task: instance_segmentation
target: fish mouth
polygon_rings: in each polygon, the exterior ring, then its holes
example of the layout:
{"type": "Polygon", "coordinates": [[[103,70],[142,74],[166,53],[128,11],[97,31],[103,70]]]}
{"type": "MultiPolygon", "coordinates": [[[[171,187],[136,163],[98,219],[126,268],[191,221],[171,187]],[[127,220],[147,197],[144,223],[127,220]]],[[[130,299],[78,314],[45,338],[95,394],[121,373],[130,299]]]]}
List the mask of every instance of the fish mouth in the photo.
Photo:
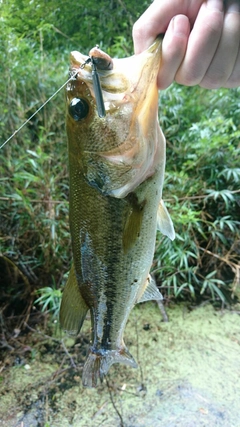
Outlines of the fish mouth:
{"type": "MultiPolygon", "coordinates": [[[[146,93],[149,83],[156,80],[160,64],[162,38],[160,35],[149,48],[140,54],[125,58],[120,59],[116,58],[112,59],[109,55],[99,49],[100,56],[106,55],[109,59],[110,64],[110,69],[96,67],[100,80],[104,103],[107,111],[120,106],[120,104],[125,104],[129,102],[138,102],[139,92],[146,93]]],[[[95,94],[93,88],[93,81],[91,60],[92,56],[87,56],[77,51],[73,51],[70,55],[70,75],[74,76],[77,82],[84,82],[90,91],[92,97],[95,99],[95,94]]],[[[99,58],[95,48],[94,64],[98,62],[99,58]]],[[[93,48],[89,53],[91,54],[93,48]]]]}

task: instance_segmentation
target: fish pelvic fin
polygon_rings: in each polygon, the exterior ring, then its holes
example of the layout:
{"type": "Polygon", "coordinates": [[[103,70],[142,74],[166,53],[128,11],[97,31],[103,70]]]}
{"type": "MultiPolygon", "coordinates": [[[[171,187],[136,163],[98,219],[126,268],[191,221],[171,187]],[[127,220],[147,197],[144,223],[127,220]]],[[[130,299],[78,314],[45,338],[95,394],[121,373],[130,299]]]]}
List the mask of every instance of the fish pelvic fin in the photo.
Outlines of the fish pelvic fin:
{"type": "Polygon", "coordinates": [[[137,299],[137,303],[143,302],[151,300],[161,300],[163,299],[162,295],[159,290],[153,277],[149,274],[149,275],[143,289],[141,294],[137,299]]]}
{"type": "Polygon", "coordinates": [[[163,234],[170,238],[172,240],[176,239],[175,238],[175,232],[172,220],[162,199],[161,200],[159,204],[157,216],[157,229],[163,234]]]}
{"type": "Polygon", "coordinates": [[[74,264],[72,266],[69,273],[67,282],[64,289],[61,303],[60,312],[60,322],[61,326],[68,334],[73,335],[77,335],[81,328],[87,312],[89,308],[88,307],[81,295],[75,272],[74,264]]]}
{"type": "Polygon", "coordinates": [[[89,353],[83,369],[82,382],[84,387],[96,387],[98,384],[98,380],[102,381],[104,377],[108,372],[112,364],[117,363],[121,363],[132,367],[137,369],[137,364],[136,362],[124,344],[123,343],[123,347],[119,349],[105,350],[95,350],[92,346],[89,350],[89,353]]]}

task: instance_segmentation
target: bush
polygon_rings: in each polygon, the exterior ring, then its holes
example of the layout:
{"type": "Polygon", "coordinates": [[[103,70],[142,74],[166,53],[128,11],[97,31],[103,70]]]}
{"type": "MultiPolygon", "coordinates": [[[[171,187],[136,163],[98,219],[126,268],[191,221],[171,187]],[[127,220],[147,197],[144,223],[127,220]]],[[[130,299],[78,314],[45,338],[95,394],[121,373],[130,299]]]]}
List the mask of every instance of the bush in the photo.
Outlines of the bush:
{"type": "Polygon", "coordinates": [[[240,89],[209,91],[198,88],[187,88],[174,85],[162,94],[160,106],[160,115],[163,128],[167,137],[167,158],[166,177],[164,190],[178,238],[172,243],[158,234],[154,267],[157,279],[168,295],[183,298],[189,296],[194,299],[204,298],[219,299],[223,302],[238,295],[239,272],[240,236],[239,228],[240,220],[239,212],[240,196],[239,184],[240,180],[239,153],[240,128],[239,123],[240,101],[240,89]]]}
{"type": "MultiPolygon", "coordinates": [[[[65,133],[64,100],[64,91],[62,91],[21,130],[0,152],[0,184],[1,188],[0,207],[0,230],[1,246],[0,251],[5,257],[2,261],[3,268],[0,273],[1,284],[6,285],[14,280],[14,269],[7,269],[7,258],[20,267],[27,280],[35,286],[52,285],[52,277],[55,277],[59,286],[64,270],[68,268],[71,256],[68,220],[68,191],[67,146],[65,133]]],[[[0,130],[1,143],[7,138],[45,102],[48,97],[54,93],[67,77],[67,52],[61,56],[54,53],[41,53],[28,41],[18,37],[13,33],[7,32],[7,26],[5,36],[0,54],[3,71],[0,81],[0,89],[5,101],[4,105],[0,130]],[[11,69],[11,79],[8,73],[11,69]]]]}

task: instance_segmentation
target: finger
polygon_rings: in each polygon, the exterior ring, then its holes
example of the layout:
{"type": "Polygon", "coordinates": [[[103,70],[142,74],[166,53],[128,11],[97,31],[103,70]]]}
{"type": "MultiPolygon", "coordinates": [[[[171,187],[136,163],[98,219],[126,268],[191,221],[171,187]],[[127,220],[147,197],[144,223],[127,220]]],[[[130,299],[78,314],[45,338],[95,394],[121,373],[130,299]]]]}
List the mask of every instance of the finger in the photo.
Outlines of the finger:
{"type": "Polygon", "coordinates": [[[240,45],[239,47],[238,54],[235,63],[233,71],[229,78],[224,87],[229,88],[234,88],[240,86],[240,45]]]}
{"type": "Polygon", "coordinates": [[[189,86],[199,84],[202,80],[213,58],[221,36],[223,25],[223,1],[219,0],[208,0],[202,4],[197,17],[193,28],[189,38],[186,54],[184,59],[176,75],[176,81],[181,84],[187,85],[189,86]]]}
{"type": "MultiPolygon", "coordinates": [[[[240,34],[239,37],[239,41],[238,52],[235,63],[233,69],[233,70],[225,86],[227,88],[232,88],[240,86],[240,34]]],[[[227,11],[230,13],[238,13],[238,18],[240,22],[240,4],[239,0],[229,0],[227,4],[227,11]]],[[[240,23],[239,21],[239,25],[240,27],[240,23]]]]}
{"type": "Polygon", "coordinates": [[[159,89],[164,89],[168,87],[173,81],[176,73],[184,57],[187,45],[189,33],[190,33],[190,26],[188,18],[184,15],[177,15],[171,20],[167,30],[163,39],[162,48],[162,54],[160,70],[158,76],[158,85],[159,89]]]}
{"type": "Polygon", "coordinates": [[[150,46],[159,34],[163,33],[167,30],[169,23],[174,16],[181,14],[188,16],[190,22],[194,22],[200,7],[204,0],[193,0],[190,8],[189,1],[183,0],[155,0],[134,24],[132,33],[134,44],[134,50],[136,54],[141,52],[150,46]]]}
{"type": "Polygon", "coordinates": [[[213,59],[207,71],[200,84],[203,87],[209,89],[213,89],[221,87],[226,87],[227,82],[232,73],[235,66],[236,61],[239,49],[240,33],[240,14],[234,7],[235,5],[240,7],[240,3],[233,5],[235,4],[231,1],[226,2],[226,8],[223,29],[220,41],[216,51],[213,59]]]}

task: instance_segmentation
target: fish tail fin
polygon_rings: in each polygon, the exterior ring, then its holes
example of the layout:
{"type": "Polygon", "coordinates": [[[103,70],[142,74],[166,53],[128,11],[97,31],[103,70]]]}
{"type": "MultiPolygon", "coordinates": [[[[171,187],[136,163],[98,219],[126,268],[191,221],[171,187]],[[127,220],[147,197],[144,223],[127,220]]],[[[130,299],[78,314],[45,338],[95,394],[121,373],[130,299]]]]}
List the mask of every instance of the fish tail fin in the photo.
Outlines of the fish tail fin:
{"type": "Polygon", "coordinates": [[[125,345],[121,349],[107,350],[97,350],[97,351],[92,348],[90,348],[88,356],[83,369],[82,382],[84,387],[96,387],[99,379],[102,381],[104,376],[106,375],[112,364],[117,363],[121,363],[132,367],[137,369],[137,364],[125,345]]]}

